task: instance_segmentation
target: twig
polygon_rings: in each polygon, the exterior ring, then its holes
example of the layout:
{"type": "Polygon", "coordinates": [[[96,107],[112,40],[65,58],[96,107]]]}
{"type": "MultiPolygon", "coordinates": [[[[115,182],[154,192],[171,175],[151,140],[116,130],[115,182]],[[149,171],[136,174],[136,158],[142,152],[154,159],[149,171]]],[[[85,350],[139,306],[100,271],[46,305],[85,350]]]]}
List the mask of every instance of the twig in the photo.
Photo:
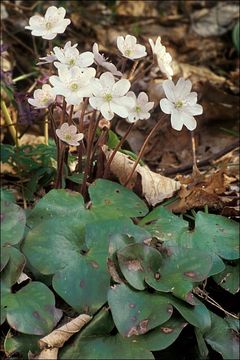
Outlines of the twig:
{"type": "Polygon", "coordinates": [[[193,292],[198,296],[204,299],[209,303],[222,311],[227,315],[232,317],[236,319],[240,319],[236,315],[231,313],[226,310],[212,298],[203,290],[201,288],[197,287],[198,288],[193,289],[193,292]]]}
{"type": "MultiPolygon", "coordinates": [[[[236,140],[236,141],[228,145],[221,150],[217,153],[213,154],[207,158],[202,160],[198,162],[198,167],[201,167],[206,166],[211,164],[211,162],[217,159],[230,152],[239,147],[239,140],[236,140]]],[[[183,173],[187,172],[192,169],[192,165],[191,163],[186,165],[175,168],[169,169],[164,172],[164,175],[173,175],[177,173],[183,173]]]]}
{"type": "Polygon", "coordinates": [[[4,100],[1,100],[1,109],[3,113],[5,120],[9,128],[9,131],[13,139],[16,146],[20,145],[19,144],[18,141],[17,132],[14,126],[10,115],[8,110],[6,106],[6,104],[4,100]]]}

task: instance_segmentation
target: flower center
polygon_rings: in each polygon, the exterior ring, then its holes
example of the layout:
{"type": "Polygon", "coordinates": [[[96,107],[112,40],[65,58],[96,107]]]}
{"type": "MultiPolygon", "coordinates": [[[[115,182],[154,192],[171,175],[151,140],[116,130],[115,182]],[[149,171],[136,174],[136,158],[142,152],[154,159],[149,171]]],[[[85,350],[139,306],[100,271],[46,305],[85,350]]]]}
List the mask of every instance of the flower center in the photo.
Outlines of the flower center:
{"type": "Polygon", "coordinates": [[[44,104],[47,104],[49,100],[49,98],[48,97],[44,97],[42,100],[43,105],[44,104]]]}
{"type": "Polygon", "coordinates": [[[76,83],[72,83],[70,87],[71,91],[73,91],[73,92],[78,90],[78,84],[76,83]]]}
{"type": "Polygon", "coordinates": [[[108,94],[105,94],[104,99],[105,101],[110,102],[112,100],[112,96],[109,92],[108,94]]]}
{"type": "Polygon", "coordinates": [[[72,138],[73,137],[69,134],[66,134],[64,137],[64,138],[66,141],[70,141],[72,138]]]}
{"type": "Polygon", "coordinates": [[[184,104],[183,101],[179,100],[175,102],[175,108],[177,109],[181,109],[182,108],[184,104]]]}
{"type": "Polygon", "coordinates": [[[75,65],[75,59],[70,59],[68,63],[70,66],[75,65]]]}
{"type": "Polygon", "coordinates": [[[128,49],[126,50],[125,50],[124,54],[127,56],[131,56],[132,52],[132,50],[128,49]]]}
{"type": "Polygon", "coordinates": [[[49,30],[52,28],[52,23],[51,22],[47,22],[46,25],[46,29],[49,30]]]}
{"type": "Polygon", "coordinates": [[[135,109],[137,113],[141,112],[141,108],[138,104],[135,109]]]}

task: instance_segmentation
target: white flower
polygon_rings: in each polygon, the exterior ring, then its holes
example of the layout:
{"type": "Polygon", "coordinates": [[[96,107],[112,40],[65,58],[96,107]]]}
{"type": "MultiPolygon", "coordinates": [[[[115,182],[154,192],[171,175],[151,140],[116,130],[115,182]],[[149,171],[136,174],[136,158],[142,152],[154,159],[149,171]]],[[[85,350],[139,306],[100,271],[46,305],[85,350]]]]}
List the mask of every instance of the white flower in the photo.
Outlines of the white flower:
{"type": "Polygon", "coordinates": [[[57,59],[53,52],[49,52],[51,53],[46,55],[48,56],[44,57],[40,57],[39,60],[42,60],[35,65],[41,65],[51,63],[55,61],[56,59],[57,61],[57,59]]]}
{"type": "Polygon", "coordinates": [[[59,139],[63,141],[69,145],[74,146],[78,146],[80,141],[83,139],[84,135],[83,133],[77,133],[77,127],[73,125],[69,125],[68,123],[63,123],[60,128],[56,130],[56,134],[59,138],[59,139]]]}
{"type": "Polygon", "coordinates": [[[130,91],[131,92],[128,92],[127,96],[131,97],[134,101],[134,105],[133,107],[129,109],[129,112],[127,121],[131,123],[138,121],[136,120],[142,120],[147,119],[151,116],[150,115],[149,111],[153,108],[154,104],[154,102],[148,102],[148,97],[146,93],[145,92],[141,92],[137,98],[134,92],[130,91]]]}
{"type": "Polygon", "coordinates": [[[127,35],[125,38],[125,40],[123,36],[118,36],[117,39],[117,46],[120,51],[124,57],[128,58],[132,60],[138,59],[143,57],[147,55],[145,46],[138,44],[137,43],[137,38],[131,35],[127,35]]]}
{"type": "Polygon", "coordinates": [[[47,84],[42,85],[42,89],[39,89],[35,90],[33,96],[35,98],[29,98],[28,101],[30,104],[36,108],[40,109],[43,108],[47,108],[49,105],[55,101],[56,96],[51,86],[47,84]]]}
{"type": "Polygon", "coordinates": [[[96,64],[101,66],[109,71],[115,76],[122,76],[122,73],[119,71],[117,69],[115,65],[107,61],[103,55],[99,53],[98,46],[98,44],[96,43],[94,43],[93,48],[94,59],[96,64]]]}
{"type": "Polygon", "coordinates": [[[134,101],[131,97],[125,96],[131,86],[130,81],[126,79],[122,79],[116,82],[111,72],[106,72],[101,75],[100,79],[96,79],[92,84],[92,91],[94,96],[89,98],[89,102],[92,107],[100,111],[105,119],[110,120],[114,117],[114,113],[118,115],[123,118],[128,118],[128,108],[134,106],[134,101]]]}
{"type": "Polygon", "coordinates": [[[58,68],[63,64],[70,68],[74,66],[78,66],[81,68],[85,68],[93,64],[94,60],[94,56],[92,52],[87,51],[80,54],[77,48],[76,48],[78,44],[73,44],[75,45],[71,46],[71,41],[69,41],[65,44],[64,48],[54,47],[53,51],[55,55],[58,62],[54,62],[54,65],[58,68]]]}
{"type": "Polygon", "coordinates": [[[184,125],[191,131],[195,129],[197,125],[196,121],[193,115],[200,115],[203,113],[203,109],[201,105],[197,104],[197,92],[191,92],[192,84],[190,80],[185,80],[182,78],[180,78],[175,86],[172,80],[165,80],[163,83],[163,88],[165,92],[167,98],[161,99],[160,102],[160,106],[163,112],[167,114],[171,114],[171,124],[174,129],[180,131],[184,125]]]}
{"type": "Polygon", "coordinates": [[[154,43],[152,39],[149,39],[149,42],[151,46],[153,54],[156,55],[157,60],[158,64],[159,67],[162,72],[167,75],[167,76],[170,80],[173,74],[173,70],[171,66],[172,59],[171,55],[167,52],[166,53],[166,48],[161,43],[161,39],[162,38],[158,37],[155,44],[154,43]]]}
{"type": "Polygon", "coordinates": [[[32,35],[36,36],[40,36],[44,39],[51,40],[56,37],[58,33],[64,33],[66,27],[70,24],[71,20],[69,19],[64,19],[65,15],[66,15],[66,11],[63,7],[57,8],[54,6],[52,6],[47,9],[45,16],[36,15],[32,16],[29,20],[29,26],[24,27],[32,31],[32,35]]]}
{"type": "Polygon", "coordinates": [[[53,89],[56,95],[62,95],[65,97],[66,101],[69,105],[78,105],[82,101],[83,97],[88,97],[92,95],[92,86],[91,82],[96,74],[96,70],[93,68],[87,68],[83,70],[77,66],[71,67],[73,68],[67,69],[64,65],[58,68],[58,72],[59,76],[52,75],[49,79],[50,83],[54,86],[53,89]]]}

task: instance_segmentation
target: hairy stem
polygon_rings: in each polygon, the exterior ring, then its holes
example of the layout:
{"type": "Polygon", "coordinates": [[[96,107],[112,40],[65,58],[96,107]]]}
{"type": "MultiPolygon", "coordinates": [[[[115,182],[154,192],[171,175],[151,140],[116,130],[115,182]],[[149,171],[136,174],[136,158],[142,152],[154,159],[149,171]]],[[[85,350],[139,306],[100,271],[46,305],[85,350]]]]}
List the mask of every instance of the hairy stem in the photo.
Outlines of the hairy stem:
{"type": "Polygon", "coordinates": [[[109,173],[111,163],[112,163],[114,157],[117,152],[121,147],[129,134],[131,131],[134,125],[134,123],[131,123],[126,132],[112,153],[107,162],[104,173],[103,178],[107,178],[109,173]]]}
{"type": "MultiPolygon", "coordinates": [[[[84,117],[88,104],[88,98],[85,98],[83,102],[83,104],[80,116],[79,123],[79,132],[82,133],[83,133],[84,129],[84,117]]],[[[82,159],[84,147],[83,142],[81,141],[79,146],[78,147],[78,160],[75,171],[81,172],[82,170],[82,159]]]]}
{"type": "MultiPolygon", "coordinates": [[[[148,143],[151,137],[156,130],[160,127],[161,123],[161,121],[159,120],[152,129],[145,140],[142,146],[135,162],[130,174],[129,175],[125,183],[124,182],[124,186],[127,186],[132,178],[132,177],[134,173],[136,168],[140,161],[142,156],[143,156],[146,146],[148,143]]],[[[162,117],[165,118],[165,115],[162,117]]]]}

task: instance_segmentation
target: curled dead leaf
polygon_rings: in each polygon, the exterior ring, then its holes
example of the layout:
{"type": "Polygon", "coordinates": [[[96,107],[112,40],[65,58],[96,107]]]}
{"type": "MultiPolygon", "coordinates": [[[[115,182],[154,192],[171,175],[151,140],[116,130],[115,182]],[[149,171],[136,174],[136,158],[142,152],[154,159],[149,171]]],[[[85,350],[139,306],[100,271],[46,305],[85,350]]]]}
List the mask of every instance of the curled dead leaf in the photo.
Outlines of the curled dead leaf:
{"type": "Polygon", "coordinates": [[[57,329],[53,330],[51,333],[39,340],[39,346],[42,351],[34,359],[40,360],[41,358],[46,360],[51,359],[57,360],[58,351],[71,336],[80,331],[82,327],[88,323],[92,318],[92,317],[86,314],[82,314],[77,317],[66,324],[57,329]]]}
{"type": "MultiPolygon", "coordinates": [[[[131,180],[130,187],[133,188],[136,184],[137,180],[137,176],[140,175],[141,179],[141,184],[143,196],[144,196],[149,204],[150,205],[154,206],[158,203],[162,202],[164,199],[172,197],[175,192],[179,190],[181,186],[180,182],[176,181],[173,179],[163,176],[152,171],[146,166],[137,165],[135,173],[131,180]]],[[[134,165],[134,161],[130,159],[127,155],[117,152],[114,157],[110,167],[111,172],[118,178],[121,184],[124,184],[134,165]]],[[[104,145],[103,150],[107,160],[111,157],[112,150],[108,150],[104,145]]]]}

